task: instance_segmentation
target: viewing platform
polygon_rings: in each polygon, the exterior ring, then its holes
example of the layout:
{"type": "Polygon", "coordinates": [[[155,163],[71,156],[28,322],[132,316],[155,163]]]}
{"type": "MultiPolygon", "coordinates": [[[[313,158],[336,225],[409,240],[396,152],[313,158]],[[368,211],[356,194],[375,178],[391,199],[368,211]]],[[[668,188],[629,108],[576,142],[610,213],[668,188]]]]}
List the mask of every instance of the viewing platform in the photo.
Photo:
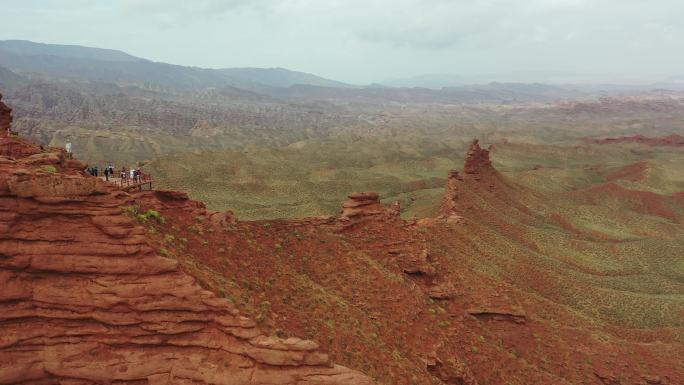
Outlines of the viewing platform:
{"type": "Polygon", "coordinates": [[[103,176],[99,176],[99,178],[109,183],[117,186],[124,191],[132,191],[137,189],[139,191],[147,190],[152,191],[153,189],[153,180],[151,174],[142,174],[138,179],[131,178],[109,177],[108,181],[107,178],[103,176]]]}

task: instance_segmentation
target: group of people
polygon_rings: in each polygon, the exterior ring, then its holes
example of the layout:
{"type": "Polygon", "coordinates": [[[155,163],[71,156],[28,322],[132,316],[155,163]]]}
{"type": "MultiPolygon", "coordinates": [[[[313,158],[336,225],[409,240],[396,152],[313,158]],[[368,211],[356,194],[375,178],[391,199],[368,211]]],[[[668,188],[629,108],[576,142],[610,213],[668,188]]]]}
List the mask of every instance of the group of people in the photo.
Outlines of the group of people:
{"type": "MultiPolygon", "coordinates": [[[[118,177],[123,181],[125,181],[129,179],[135,182],[142,182],[143,178],[143,174],[140,168],[133,168],[127,169],[124,167],[122,167],[118,177]]],[[[104,168],[103,174],[105,178],[105,180],[109,181],[109,179],[115,177],[115,168],[111,164],[104,168]]],[[[86,173],[92,176],[99,177],[100,172],[98,166],[94,166],[86,169],[86,173]]]]}
{"type": "Polygon", "coordinates": [[[142,171],[138,168],[131,168],[130,170],[126,170],[126,168],[122,167],[120,174],[120,176],[122,180],[126,180],[129,178],[134,181],[137,182],[141,182],[143,178],[143,176],[142,171]]]}
{"type": "Polygon", "coordinates": [[[89,167],[86,169],[86,173],[92,176],[99,176],[99,170],[97,166],[93,166],[95,167],[89,167]]]}

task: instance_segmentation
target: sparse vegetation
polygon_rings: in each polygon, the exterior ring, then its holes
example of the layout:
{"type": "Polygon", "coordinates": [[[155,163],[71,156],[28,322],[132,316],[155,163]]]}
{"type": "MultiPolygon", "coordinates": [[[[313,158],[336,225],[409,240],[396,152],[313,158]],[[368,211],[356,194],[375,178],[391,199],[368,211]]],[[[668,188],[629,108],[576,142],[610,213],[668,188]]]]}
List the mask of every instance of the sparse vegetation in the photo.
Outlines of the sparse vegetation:
{"type": "Polygon", "coordinates": [[[39,167],[38,170],[39,171],[47,173],[55,173],[58,171],[56,167],[53,165],[43,165],[39,167]]]}

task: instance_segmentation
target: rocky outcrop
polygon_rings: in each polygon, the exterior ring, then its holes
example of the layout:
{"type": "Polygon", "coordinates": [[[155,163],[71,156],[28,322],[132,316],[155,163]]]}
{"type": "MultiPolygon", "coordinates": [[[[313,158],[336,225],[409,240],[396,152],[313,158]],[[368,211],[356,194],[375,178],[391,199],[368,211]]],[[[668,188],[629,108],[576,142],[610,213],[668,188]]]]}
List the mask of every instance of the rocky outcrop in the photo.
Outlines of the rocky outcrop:
{"type": "Polygon", "coordinates": [[[479,146],[479,142],[476,138],[471,144],[468,151],[464,165],[464,172],[467,174],[472,176],[477,179],[480,176],[485,173],[493,170],[489,156],[490,151],[483,149],[479,146]]]}
{"type": "Polygon", "coordinates": [[[41,153],[43,148],[30,141],[15,137],[10,137],[11,129],[11,124],[13,119],[11,113],[12,109],[2,102],[2,96],[0,93],[0,156],[12,158],[19,157],[24,157],[41,153]]]}
{"type": "Polygon", "coordinates": [[[11,111],[12,111],[2,100],[2,94],[0,94],[0,138],[9,136],[9,132],[11,125],[12,120],[11,111]]]}
{"type": "Polygon", "coordinates": [[[438,284],[428,287],[427,292],[428,296],[433,299],[450,299],[455,297],[458,293],[455,287],[449,281],[444,283],[438,284]]]}
{"type": "Polygon", "coordinates": [[[222,212],[209,212],[209,219],[212,224],[217,227],[222,228],[228,227],[237,223],[237,218],[232,211],[226,211],[222,212]]]}
{"type": "Polygon", "coordinates": [[[420,252],[406,256],[405,255],[404,262],[403,271],[408,274],[415,275],[419,275],[431,277],[436,275],[437,271],[435,267],[432,262],[429,252],[426,248],[420,251],[420,252]]]}
{"type": "Polygon", "coordinates": [[[486,149],[481,148],[478,140],[474,140],[469,147],[462,173],[458,170],[451,170],[448,176],[444,194],[440,208],[440,218],[452,223],[461,223],[463,219],[460,215],[459,205],[463,204],[462,200],[466,189],[470,190],[478,195],[485,191],[494,191],[500,180],[500,175],[497,170],[493,167],[490,158],[490,152],[492,148],[486,149]]]}
{"type": "MultiPolygon", "coordinates": [[[[131,196],[84,173],[59,154],[45,156],[53,167],[46,169],[32,157],[16,158],[0,157],[0,383],[139,384],[295,384],[303,385],[372,384],[371,380],[360,373],[333,364],[315,342],[293,338],[283,339],[264,335],[252,320],[245,317],[229,301],[203,289],[192,276],[184,272],[177,261],[160,254],[148,240],[146,230],[125,210],[136,203],[131,196]]],[[[165,205],[179,204],[184,198],[170,193],[158,192],[165,205]]]]}
{"type": "Polygon", "coordinates": [[[349,195],[347,201],[343,204],[341,212],[340,219],[343,223],[349,224],[353,224],[370,220],[389,220],[399,218],[400,211],[399,202],[393,203],[389,209],[384,207],[381,203],[379,197],[379,193],[375,192],[357,192],[349,195]]]}
{"type": "Polygon", "coordinates": [[[459,197],[459,187],[463,180],[463,178],[458,170],[451,170],[449,173],[445,189],[445,191],[440,208],[440,213],[443,218],[450,218],[453,216],[457,216],[457,205],[459,197]]]}
{"type": "Polygon", "coordinates": [[[11,124],[13,119],[11,113],[12,109],[7,106],[2,100],[2,96],[0,93],[0,156],[12,158],[17,157],[23,157],[41,153],[42,151],[41,147],[30,141],[10,136],[11,130],[11,124]]]}

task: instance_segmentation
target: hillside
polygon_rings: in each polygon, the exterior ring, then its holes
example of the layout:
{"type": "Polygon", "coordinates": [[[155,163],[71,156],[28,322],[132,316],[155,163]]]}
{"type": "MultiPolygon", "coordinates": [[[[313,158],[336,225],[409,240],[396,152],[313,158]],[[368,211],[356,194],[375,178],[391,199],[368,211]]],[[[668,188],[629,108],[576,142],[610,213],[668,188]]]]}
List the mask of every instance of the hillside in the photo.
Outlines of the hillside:
{"type": "MultiPolygon", "coordinates": [[[[162,157],[146,164],[144,168],[153,174],[161,187],[184,191],[216,210],[230,209],[243,219],[267,219],[336,214],[348,191],[379,191],[384,202],[401,201],[403,217],[433,216],[449,171],[459,165],[468,145],[462,140],[423,139],[388,139],[309,141],[284,148],[251,148],[245,151],[209,151],[201,153],[178,153],[162,157]]],[[[508,136],[511,141],[503,140],[493,135],[486,143],[495,143],[492,160],[504,175],[536,190],[558,192],[580,189],[596,183],[612,181],[629,188],[667,194],[684,191],[684,152],[674,146],[652,146],[649,141],[660,143],[660,138],[644,138],[645,144],[619,143],[610,146],[590,143],[580,138],[561,144],[532,144],[526,141],[527,130],[508,136]],[[647,167],[639,171],[638,164],[643,164],[647,167]]]]}
{"type": "Polygon", "coordinates": [[[682,355],[684,316],[684,273],[676,262],[682,244],[684,203],[680,195],[659,195],[600,182],[573,191],[549,192],[521,185],[499,173],[489,162],[488,153],[474,145],[466,158],[464,170],[450,173],[439,217],[404,221],[360,195],[351,196],[338,217],[232,223],[222,233],[209,230],[210,219],[178,207],[189,207],[190,201],[178,200],[154,207],[161,211],[169,223],[157,231],[168,234],[165,247],[217,291],[246,308],[276,333],[315,336],[344,364],[358,368],[386,383],[522,384],[637,383],[679,383],[684,372],[677,357],[682,355]]]}
{"type": "MultiPolygon", "coordinates": [[[[684,237],[684,195],[643,191],[645,166],[596,168],[572,168],[572,161],[562,159],[569,172],[563,180],[555,169],[536,166],[511,178],[497,169],[490,154],[524,149],[530,163],[549,150],[556,154],[563,150],[511,144],[485,149],[476,142],[469,144],[463,168],[449,171],[432,215],[410,220],[400,219],[400,205],[382,206],[378,193],[350,193],[339,215],[282,220],[242,221],[229,212],[212,212],[183,193],[166,190],[127,192],[81,172],[85,164],[68,158],[62,149],[42,148],[22,138],[0,138],[0,187],[2,235],[0,241],[3,315],[0,324],[5,341],[0,348],[2,382],[71,380],[104,383],[175,383],[189,379],[196,383],[371,384],[370,376],[381,384],[676,384],[684,382],[680,357],[684,354],[684,273],[677,261],[684,237]],[[607,179],[581,176],[580,169],[607,179]],[[534,182],[525,174],[542,170],[534,182]],[[331,360],[352,369],[330,365],[331,360]],[[554,187],[561,179],[567,187],[554,187]]],[[[9,124],[9,110],[3,108],[0,130],[9,124]]],[[[568,148],[565,154],[587,150],[568,148]]]]}

